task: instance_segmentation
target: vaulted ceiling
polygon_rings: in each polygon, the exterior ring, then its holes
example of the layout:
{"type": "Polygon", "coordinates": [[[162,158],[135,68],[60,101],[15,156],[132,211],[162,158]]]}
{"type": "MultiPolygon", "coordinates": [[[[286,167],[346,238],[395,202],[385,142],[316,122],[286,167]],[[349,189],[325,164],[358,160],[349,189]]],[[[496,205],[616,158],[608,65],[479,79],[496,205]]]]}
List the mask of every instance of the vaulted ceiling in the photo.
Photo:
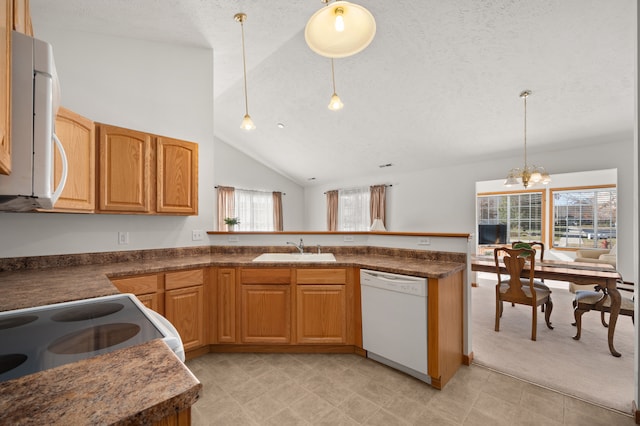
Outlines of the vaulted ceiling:
{"type": "Polygon", "coordinates": [[[326,109],[332,92],[330,60],[313,53],[304,42],[304,27],[309,17],[323,5],[320,0],[269,2],[257,0],[31,0],[33,20],[64,28],[212,48],[214,52],[214,130],[216,137],[303,185],[307,185],[381,173],[380,165],[391,163],[393,172],[406,172],[474,161],[480,158],[506,157],[521,154],[523,141],[523,103],[518,93],[527,88],[534,93],[528,98],[527,141],[532,162],[544,163],[545,155],[561,147],[573,147],[632,139],[634,123],[635,44],[637,29],[636,0],[387,0],[353,0],[369,9],[376,19],[377,33],[369,48],[353,56],[335,61],[336,87],[346,107],[337,113],[326,109]],[[239,129],[244,110],[240,26],[232,18],[237,11],[248,14],[245,26],[249,111],[257,127],[252,133],[239,129]]]}

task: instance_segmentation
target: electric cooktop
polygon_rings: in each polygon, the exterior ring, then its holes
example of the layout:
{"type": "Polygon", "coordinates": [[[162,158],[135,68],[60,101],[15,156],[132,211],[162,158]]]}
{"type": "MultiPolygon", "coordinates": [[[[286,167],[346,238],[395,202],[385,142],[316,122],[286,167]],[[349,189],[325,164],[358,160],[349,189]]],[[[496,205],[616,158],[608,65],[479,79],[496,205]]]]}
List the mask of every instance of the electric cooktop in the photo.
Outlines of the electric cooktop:
{"type": "Polygon", "coordinates": [[[119,294],[115,295],[55,304],[31,308],[0,312],[0,382],[9,380],[51,368],[143,343],[153,339],[166,337],[170,334],[165,327],[155,319],[133,294],[119,294]]]}

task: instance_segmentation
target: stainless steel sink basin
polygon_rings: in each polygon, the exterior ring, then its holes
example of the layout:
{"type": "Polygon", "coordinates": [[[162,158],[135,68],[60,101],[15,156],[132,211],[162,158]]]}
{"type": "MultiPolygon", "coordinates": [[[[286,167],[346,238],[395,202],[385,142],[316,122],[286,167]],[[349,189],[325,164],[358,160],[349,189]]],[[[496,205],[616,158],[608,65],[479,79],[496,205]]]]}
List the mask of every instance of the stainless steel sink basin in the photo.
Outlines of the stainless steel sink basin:
{"type": "Polygon", "coordinates": [[[332,253],[302,253],[304,254],[296,253],[264,253],[253,259],[253,262],[335,262],[336,260],[332,253]]]}

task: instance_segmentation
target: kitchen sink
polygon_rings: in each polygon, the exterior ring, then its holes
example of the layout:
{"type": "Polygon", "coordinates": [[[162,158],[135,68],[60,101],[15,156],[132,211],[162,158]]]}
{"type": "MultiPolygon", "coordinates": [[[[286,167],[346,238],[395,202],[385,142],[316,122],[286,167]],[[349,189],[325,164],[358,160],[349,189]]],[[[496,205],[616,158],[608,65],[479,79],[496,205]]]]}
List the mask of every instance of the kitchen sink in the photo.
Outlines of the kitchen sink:
{"type": "Polygon", "coordinates": [[[332,253],[264,253],[253,259],[253,262],[335,262],[336,260],[332,253]]]}

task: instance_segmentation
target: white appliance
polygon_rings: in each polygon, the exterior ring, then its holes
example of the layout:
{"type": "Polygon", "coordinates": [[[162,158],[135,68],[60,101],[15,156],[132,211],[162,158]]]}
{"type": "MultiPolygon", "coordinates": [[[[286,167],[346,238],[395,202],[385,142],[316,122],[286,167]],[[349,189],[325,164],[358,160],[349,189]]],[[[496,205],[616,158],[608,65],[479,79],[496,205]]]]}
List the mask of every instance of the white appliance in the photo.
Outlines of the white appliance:
{"type": "Polygon", "coordinates": [[[184,362],[184,349],[179,335],[175,328],[167,319],[147,308],[132,294],[118,294],[114,295],[1,312],[0,319],[0,382],[10,380],[37,372],[130,347],[158,338],[164,341],[180,360],[184,362]]]}
{"type": "Polygon", "coordinates": [[[367,352],[367,357],[404,372],[430,384],[432,380],[428,374],[427,353],[427,279],[362,269],[360,273],[361,289],[363,342],[363,347],[367,352]]]}
{"type": "Polygon", "coordinates": [[[28,211],[36,209],[52,209],[63,190],[67,175],[67,160],[62,145],[54,133],[55,119],[60,102],[60,92],[51,45],[45,42],[18,32],[12,31],[11,106],[11,175],[0,175],[0,211],[28,211]],[[53,141],[60,152],[62,161],[62,176],[58,188],[53,189],[53,141]]]}

